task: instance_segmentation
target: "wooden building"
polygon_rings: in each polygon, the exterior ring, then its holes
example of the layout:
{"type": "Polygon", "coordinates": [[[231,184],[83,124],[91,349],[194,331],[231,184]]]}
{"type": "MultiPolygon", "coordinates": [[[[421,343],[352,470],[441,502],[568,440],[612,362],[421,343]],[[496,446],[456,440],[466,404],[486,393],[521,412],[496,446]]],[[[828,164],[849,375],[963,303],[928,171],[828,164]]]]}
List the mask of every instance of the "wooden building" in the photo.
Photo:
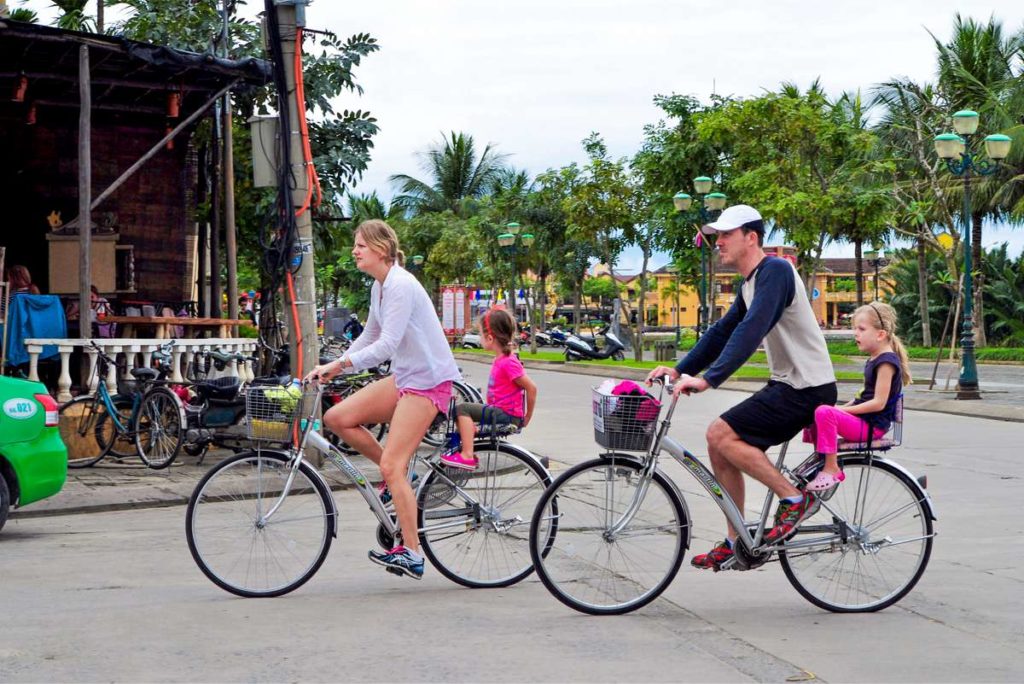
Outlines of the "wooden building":
{"type": "Polygon", "coordinates": [[[90,82],[88,111],[92,209],[90,246],[92,281],[104,294],[116,298],[172,303],[190,301],[197,278],[197,168],[188,144],[202,118],[213,115],[215,102],[232,89],[258,87],[271,80],[270,64],[261,60],[227,60],[104,35],[74,32],[0,19],[0,207],[0,244],[6,247],[6,264],[25,264],[43,293],[77,296],[79,292],[79,228],[81,103],[80,74],[84,62],[90,82]]]}

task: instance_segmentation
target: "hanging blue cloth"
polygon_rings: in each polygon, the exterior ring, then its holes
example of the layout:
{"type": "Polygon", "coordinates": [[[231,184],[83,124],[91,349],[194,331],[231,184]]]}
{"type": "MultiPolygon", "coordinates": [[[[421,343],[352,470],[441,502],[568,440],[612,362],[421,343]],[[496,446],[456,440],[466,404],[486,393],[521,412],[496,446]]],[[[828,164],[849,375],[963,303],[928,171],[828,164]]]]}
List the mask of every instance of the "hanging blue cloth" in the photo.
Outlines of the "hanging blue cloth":
{"type": "MultiPolygon", "coordinates": [[[[67,338],[67,332],[65,314],[60,298],[54,295],[40,295],[16,294],[11,297],[8,313],[7,330],[3,332],[7,337],[7,364],[14,366],[29,362],[29,356],[24,340],[34,338],[67,338]]],[[[59,354],[56,345],[45,345],[39,358],[44,359],[59,354]]]]}

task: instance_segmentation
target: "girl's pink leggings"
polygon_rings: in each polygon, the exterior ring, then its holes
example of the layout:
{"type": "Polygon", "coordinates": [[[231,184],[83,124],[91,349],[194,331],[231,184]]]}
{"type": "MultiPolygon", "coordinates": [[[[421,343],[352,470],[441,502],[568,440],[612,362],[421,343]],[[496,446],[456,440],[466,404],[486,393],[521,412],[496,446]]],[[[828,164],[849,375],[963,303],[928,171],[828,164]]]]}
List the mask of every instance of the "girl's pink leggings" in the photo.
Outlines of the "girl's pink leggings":
{"type": "MultiPolygon", "coordinates": [[[[815,410],[815,426],[816,436],[815,443],[818,452],[824,454],[834,454],[837,450],[837,437],[850,441],[867,442],[869,427],[867,422],[857,416],[847,413],[834,406],[822,405],[815,410]]],[[[884,435],[886,431],[876,428],[873,433],[873,439],[878,439],[884,435]]]]}

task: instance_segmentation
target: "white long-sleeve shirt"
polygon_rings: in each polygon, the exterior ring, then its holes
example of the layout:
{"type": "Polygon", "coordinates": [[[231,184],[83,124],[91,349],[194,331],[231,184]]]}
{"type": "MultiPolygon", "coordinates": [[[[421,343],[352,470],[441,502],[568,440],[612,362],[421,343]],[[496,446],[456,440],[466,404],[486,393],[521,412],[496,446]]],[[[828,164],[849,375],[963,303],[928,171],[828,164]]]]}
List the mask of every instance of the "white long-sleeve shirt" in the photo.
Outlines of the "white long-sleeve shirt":
{"type": "Polygon", "coordinates": [[[347,356],[355,370],[369,369],[391,358],[391,367],[398,389],[430,389],[446,381],[458,380],[461,376],[429,296],[413,275],[398,265],[393,265],[389,271],[382,286],[375,279],[371,289],[371,301],[367,323],[364,331],[348,350],[347,356]]]}

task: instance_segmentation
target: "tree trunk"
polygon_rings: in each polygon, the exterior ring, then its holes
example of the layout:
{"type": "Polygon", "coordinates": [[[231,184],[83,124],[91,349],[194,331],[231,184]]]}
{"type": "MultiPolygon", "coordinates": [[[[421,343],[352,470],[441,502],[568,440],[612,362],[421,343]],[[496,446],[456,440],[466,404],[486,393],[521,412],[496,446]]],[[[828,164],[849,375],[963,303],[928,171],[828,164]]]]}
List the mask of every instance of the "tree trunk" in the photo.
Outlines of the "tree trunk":
{"type": "Polygon", "coordinates": [[[856,293],[856,301],[857,307],[864,306],[863,267],[863,252],[862,250],[863,242],[860,238],[854,241],[855,251],[855,271],[856,293]]]}
{"type": "Polygon", "coordinates": [[[647,315],[646,302],[646,279],[651,250],[645,246],[643,250],[643,259],[640,277],[639,298],[639,304],[637,320],[637,327],[635,338],[634,359],[637,361],[643,361],[643,338],[647,315]]]}
{"type": "Polygon", "coordinates": [[[972,256],[974,309],[973,313],[974,317],[975,342],[976,348],[987,347],[987,340],[984,319],[983,297],[984,277],[982,240],[983,214],[975,213],[972,217],[972,256]]]}
{"type": "Polygon", "coordinates": [[[927,277],[927,258],[926,254],[925,243],[923,239],[917,239],[917,246],[918,276],[919,300],[919,306],[921,323],[922,341],[923,346],[930,347],[932,343],[930,329],[930,322],[928,304],[927,277]]]}
{"type": "Polygon", "coordinates": [[[574,333],[578,335],[579,334],[580,314],[581,314],[580,307],[582,295],[582,281],[577,281],[574,285],[575,290],[574,295],[574,305],[573,328],[574,333]]]}

